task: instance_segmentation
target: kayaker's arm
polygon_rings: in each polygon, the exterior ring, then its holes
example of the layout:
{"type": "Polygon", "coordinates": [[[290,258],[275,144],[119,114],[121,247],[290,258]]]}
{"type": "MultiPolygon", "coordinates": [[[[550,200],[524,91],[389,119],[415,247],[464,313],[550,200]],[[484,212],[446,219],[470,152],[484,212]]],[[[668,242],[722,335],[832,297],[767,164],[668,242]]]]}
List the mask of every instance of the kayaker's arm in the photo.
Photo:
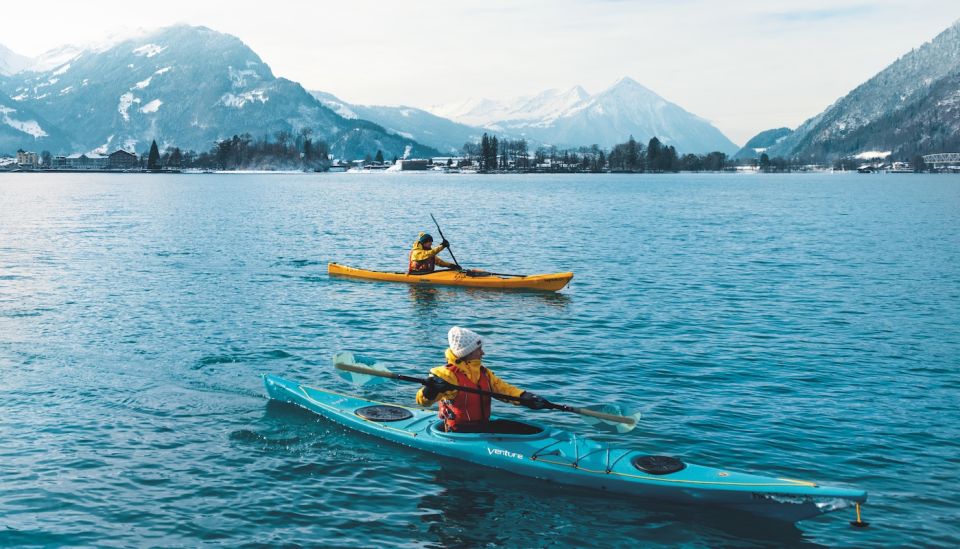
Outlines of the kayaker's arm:
{"type": "MultiPolygon", "coordinates": [[[[412,249],[410,259],[413,261],[424,261],[436,256],[443,251],[444,247],[440,246],[435,247],[428,250],[425,250],[418,246],[418,247],[412,249]]],[[[437,258],[438,264],[441,260],[437,258]]]]}
{"type": "MultiPolygon", "coordinates": [[[[454,390],[440,393],[430,400],[424,394],[426,387],[421,387],[416,396],[416,401],[418,405],[428,407],[440,400],[453,400],[456,398],[458,391],[454,390]]],[[[457,383],[456,375],[444,366],[440,366],[432,369],[430,372],[431,376],[439,378],[453,385],[457,383]]]]}
{"type": "MultiPolygon", "coordinates": [[[[493,372],[488,370],[488,374],[491,386],[491,392],[517,397],[526,392],[504,381],[497,376],[493,372]]],[[[504,402],[508,402],[512,404],[519,404],[515,401],[504,400],[504,402]]]]}

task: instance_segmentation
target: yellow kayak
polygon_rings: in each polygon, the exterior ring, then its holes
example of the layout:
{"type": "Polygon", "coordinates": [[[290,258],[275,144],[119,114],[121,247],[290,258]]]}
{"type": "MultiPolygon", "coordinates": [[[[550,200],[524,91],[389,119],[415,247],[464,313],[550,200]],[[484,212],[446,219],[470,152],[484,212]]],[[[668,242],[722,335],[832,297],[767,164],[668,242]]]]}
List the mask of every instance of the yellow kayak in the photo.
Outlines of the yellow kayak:
{"type": "Polygon", "coordinates": [[[414,284],[443,285],[498,289],[520,289],[550,291],[557,291],[566,286],[573,277],[573,272],[529,275],[525,276],[496,274],[482,271],[455,271],[443,270],[421,275],[412,275],[400,272],[388,272],[367,270],[340,265],[336,263],[328,263],[328,273],[332,275],[379,281],[400,282],[414,284]]]}

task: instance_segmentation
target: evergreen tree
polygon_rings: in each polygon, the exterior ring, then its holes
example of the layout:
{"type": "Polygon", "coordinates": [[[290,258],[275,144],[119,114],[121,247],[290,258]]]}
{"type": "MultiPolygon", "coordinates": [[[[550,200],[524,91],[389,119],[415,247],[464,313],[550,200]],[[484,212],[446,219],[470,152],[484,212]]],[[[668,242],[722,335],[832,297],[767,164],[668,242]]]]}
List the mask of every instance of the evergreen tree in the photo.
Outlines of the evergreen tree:
{"type": "Polygon", "coordinates": [[[490,141],[487,133],[483,133],[481,140],[479,160],[480,165],[479,167],[481,172],[486,171],[487,167],[487,161],[489,157],[490,141]]]}
{"type": "Polygon", "coordinates": [[[650,139],[648,144],[646,156],[647,164],[651,170],[660,171],[662,148],[662,144],[656,136],[650,139]]]}
{"type": "Polygon", "coordinates": [[[168,164],[173,167],[178,168],[182,166],[183,159],[181,150],[178,148],[174,148],[170,153],[168,164]]]}
{"type": "Polygon", "coordinates": [[[383,164],[384,160],[384,156],[383,155],[382,150],[378,150],[375,156],[374,160],[376,163],[383,164]]]}
{"type": "Polygon", "coordinates": [[[147,169],[152,170],[156,170],[160,169],[160,165],[159,161],[160,155],[157,144],[155,140],[153,140],[150,148],[149,153],[147,164],[147,169]]]}

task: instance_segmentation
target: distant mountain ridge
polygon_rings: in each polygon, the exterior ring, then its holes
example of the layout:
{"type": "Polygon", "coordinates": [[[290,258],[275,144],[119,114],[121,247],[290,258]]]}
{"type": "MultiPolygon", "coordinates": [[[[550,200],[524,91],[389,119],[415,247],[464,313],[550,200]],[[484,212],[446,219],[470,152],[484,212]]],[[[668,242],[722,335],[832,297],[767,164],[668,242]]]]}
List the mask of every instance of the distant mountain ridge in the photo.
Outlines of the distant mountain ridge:
{"type": "Polygon", "coordinates": [[[957,74],[960,70],[960,20],[929,42],[901,57],[882,71],[856,88],[818,115],[806,121],[791,134],[768,150],[767,155],[795,158],[806,161],[822,161],[872,150],[891,151],[897,157],[922,152],[957,152],[941,148],[960,148],[960,118],[957,114],[956,104],[958,99],[957,74]]]}
{"type": "MultiPolygon", "coordinates": [[[[117,43],[90,49],[63,47],[45,55],[40,66],[59,65],[47,70],[22,72],[0,79],[0,92],[5,92],[11,102],[3,100],[4,108],[29,113],[41,113],[46,122],[31,133],[46,133],[55,152],[107,151],[119,148],[144,152],[154,138],[162,147],[174,146],[206,152],[219,140],[246,133],[259,137],[285,132],[294,136],[304,131],[329,142],[334,155],[355,158],[381,150],[385,156],[428,156],[437,151],[364,120],[348,120],[325,107],[297,83],[274,76],[269,66],[238,38],[203,27],[180,25],[141,34],[117,43]]],[[[20,146],[40,147],[35,135],[20,130],[20,146]]],[[[9,135],[1,144],[8,149],[15,144],[9,135]]],[[[8,123],[4,125],[17,131],[18,127],[8,123]]]]}
{"type": "Polygon", "coordinates": [[[738,160],[743,159],[753,159],[758,158],[770,148],[781,142],[794,132],[790,128],[783,127],[774,129],[766,130],[754,136],[734,155],[734,159],[738,160]]]}
{"type": "Polygon", "coordinates": [[[384,127],[388,132],[414,140],[427,146],[432,147],[445,154],[459,154],[464,144],[468,142],[478,142],[485,131],[493,131],[452,121],[421,109],[405,106],[375,106],[350,104],[329,93],[320,91],[309,92],[324,105],[345,118],[368,120],[384,127]]]}
{"type": "Polygon", "coordinates": [[[29,57],[18,54],[0,43],[0,76],[8,76],[16,73],[30,66],[32,61],[29,57]]]}
{"type": "Polygon", "coordinates": [[[548,90],[539,94],[506,101],[496,101],[487,99],[469,100],[447,105],[431,107],[431,112],[467,124],[478,125],[536,141],[567,147],[596,144],[608,148],[625,141],[631,134],[642,142],[656,135],[664,144],[672,145],[684,153],[704,153],[716,151],[732,154],[738,150],[737,146],[707,121],[666,100],[631,78],[625,77],[606,90],[592,96],[579,86],[564,90],[548,90]]]}

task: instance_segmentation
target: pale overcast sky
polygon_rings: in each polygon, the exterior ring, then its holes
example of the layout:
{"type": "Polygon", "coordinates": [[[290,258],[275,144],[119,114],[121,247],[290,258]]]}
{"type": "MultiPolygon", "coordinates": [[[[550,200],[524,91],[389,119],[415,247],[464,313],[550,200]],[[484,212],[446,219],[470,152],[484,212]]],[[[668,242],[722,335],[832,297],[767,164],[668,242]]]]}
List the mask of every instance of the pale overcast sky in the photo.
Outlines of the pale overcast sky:
{"type": "Polygon", "coordinates": [[[169,0],[146,2],[99,0],[57,2],[37,0],[6,11],[0,42],[18,53],[34,56],[61,44],[99,41],[117,30],[158,27],[176,23],[203,25],[238,36],[271,66],[275,74],[303,83],[306,88],[328,91],[351,103],[400,104],[422,107],[474,97],[505,98],[580,84],[593,94],[627,75],[691,112],[708,119],[739,145],[764,128],[795,126],[820,111],[903,54],[929,40],[960,18],[960,2],[953,0],[753,0],[723,2],[712,0],[522,0],[377,2],[366,0],[329,2],[310,0],[231,1],[169,0]]]}

